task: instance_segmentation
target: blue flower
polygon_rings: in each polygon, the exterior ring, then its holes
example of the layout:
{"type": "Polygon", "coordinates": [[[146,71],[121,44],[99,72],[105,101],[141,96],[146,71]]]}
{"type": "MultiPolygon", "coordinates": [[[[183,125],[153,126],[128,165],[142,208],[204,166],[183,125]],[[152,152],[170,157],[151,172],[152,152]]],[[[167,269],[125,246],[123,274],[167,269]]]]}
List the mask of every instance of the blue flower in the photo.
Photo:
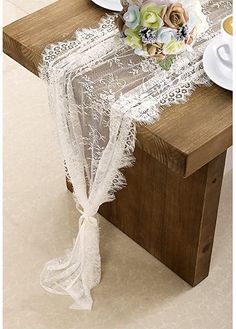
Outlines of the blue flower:
{"type": "Polygon", "coordinates": [[[174,32],[173,29],[164,27],[158,30],[157,37],[157,42],[160,43],[169,43],[174,36],[174,32]]]}
{"type": "Polygon", "coordinates": [[[126,26],[132,29],[136,28],[139,25],[140,21],[140,16],[139,7],[135,5],[129,7],[127,12],[123,15],[123,17],[125,21],[126,26]]]}

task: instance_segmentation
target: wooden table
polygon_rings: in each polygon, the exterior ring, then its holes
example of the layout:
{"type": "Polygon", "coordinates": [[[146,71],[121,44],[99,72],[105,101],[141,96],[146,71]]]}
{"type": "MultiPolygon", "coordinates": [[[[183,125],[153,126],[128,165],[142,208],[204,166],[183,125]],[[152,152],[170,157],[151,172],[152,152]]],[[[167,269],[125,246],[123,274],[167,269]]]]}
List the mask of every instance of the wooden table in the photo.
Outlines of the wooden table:
{"type": "MultiPolygon", "coordinates": [[[[135,153],[137,160],[135,166],[125,171],[128,187],[117,193],[117,199],[113,202],[102,206],[100,210],[105,217],[161,261],[190,284],[194,286],[208,275],[224,167],[225,157],[227,148],[232,144],[231,92],[222,89],[214,85],[209,88],[205,87],[199,88],[194,92],[189,101],[182,105],[176,105],[169,108],[162,114],[160,121],[152,125],[139,127],[135,153]]],[[[9,25],[4,28],[3,47],[5,53],[32,72],[37,75],[42,51],[48,44],[70,38],[78,27],[88,27],[97,23],[106,11],[93,4],[88,0],[59,0],[53,4],[21,19],[9,25]]]]}

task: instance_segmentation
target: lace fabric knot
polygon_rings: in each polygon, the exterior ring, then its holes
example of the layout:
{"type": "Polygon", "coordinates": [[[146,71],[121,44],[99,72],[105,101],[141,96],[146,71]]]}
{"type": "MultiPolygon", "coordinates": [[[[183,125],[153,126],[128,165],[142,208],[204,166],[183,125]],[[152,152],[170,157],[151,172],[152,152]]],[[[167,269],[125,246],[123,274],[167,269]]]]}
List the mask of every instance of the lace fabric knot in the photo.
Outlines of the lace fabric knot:
{"type": "Polygon", "coordinates": [[[81,214],[79,218],[79,228],[81,228],[81,227],[84,222],[88,222],[87,223],[92,225],[97,226],[97,218],[93,216],[88,215],[86,212],[81,209],[78,208],[79,213],[81,214]]]}

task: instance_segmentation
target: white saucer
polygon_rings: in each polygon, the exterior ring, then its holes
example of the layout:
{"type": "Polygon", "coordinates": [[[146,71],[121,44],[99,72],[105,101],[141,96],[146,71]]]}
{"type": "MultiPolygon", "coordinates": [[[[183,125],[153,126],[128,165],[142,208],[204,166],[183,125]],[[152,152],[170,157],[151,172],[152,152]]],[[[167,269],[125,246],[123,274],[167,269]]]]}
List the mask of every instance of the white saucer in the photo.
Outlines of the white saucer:
{"type": "Polygon", "coordinates": [[[92,0],[92,2],[93,2],[99,6],[106,9],[113,11],[120,11],[122,10],[122,6],[121,5],[120,0],[92,0]]]}
{"type": "Polygon", "coordinates": [[[222,63],[217,55],[216,49],[221,45],[225,43],[224,42],[220,36],[218,36],[212,39],[212,40],[205,50],[204,54],[203,55],[203,66],[206,73],[211,80],[222,88],[233,91],[233,82],[232,77],[233,79],[232,69],[231,69],[227,67],[222,63]]]}

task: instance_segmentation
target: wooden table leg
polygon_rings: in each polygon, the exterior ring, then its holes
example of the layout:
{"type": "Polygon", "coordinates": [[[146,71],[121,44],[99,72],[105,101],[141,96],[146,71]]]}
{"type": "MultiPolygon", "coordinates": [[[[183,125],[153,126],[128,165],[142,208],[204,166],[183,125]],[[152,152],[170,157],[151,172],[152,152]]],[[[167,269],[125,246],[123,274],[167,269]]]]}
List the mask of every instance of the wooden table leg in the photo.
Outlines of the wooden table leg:
{"type": "Polygon", "coordinates": [[[71,192],[73,192],[73,186],[70,180],[68,180],[67,176],[66,179],[66,185],[67,189],[71,192]]]}
{"type": "MultiPolygon", "coordinates": [[[[186,178],[177,175],[149,155],[138,148],[135,151],[136,161],[134,167],[125,170],[125,175],[127,179],[127,187],[117,193],[115,201],[102,205],[99,212],[107,219],[162,262],[193,287],[208,276],[218,207],[223,175],[226,152],[223,153],[190,176],[186,178]]],[[[67,179],[67,188],[73,192],[73,185],[67,179]]]]}
{"type": "Polygon", "coordinates": [[[100,213],[111,222],[191,285],[194,286],[208,276],[215,228],[226,153],[220,155],[190,176],[184,179],[168,169],[146,153],[137,148],[135,152],[136,160],[135,166],[124,171],[127,179],[127,187],[117,193],[117,197],[114,202],[105,204],[100,208],[100,213]]]}

